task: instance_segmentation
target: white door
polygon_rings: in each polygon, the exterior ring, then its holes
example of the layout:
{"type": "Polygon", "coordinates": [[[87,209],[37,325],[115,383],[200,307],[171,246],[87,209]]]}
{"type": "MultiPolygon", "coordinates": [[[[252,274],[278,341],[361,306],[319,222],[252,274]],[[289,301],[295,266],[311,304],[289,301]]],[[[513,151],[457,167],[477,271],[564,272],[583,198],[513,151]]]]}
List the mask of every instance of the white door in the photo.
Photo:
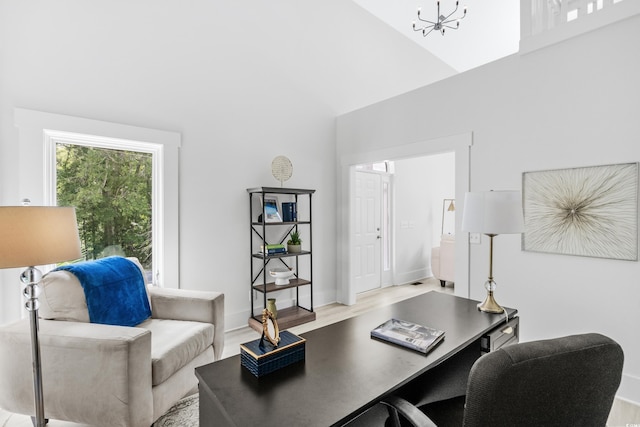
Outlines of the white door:
{"type": "Polygon", "coordinates": [[[356,187],[354,205],[355,210],[354,227],[354,243],[352,261],[352,272],[354,272],[354,281],[356,293],[358,293],[380,288],[381,283],[381,178],[379,174],[360,172],[356,172],[356,187]]]}

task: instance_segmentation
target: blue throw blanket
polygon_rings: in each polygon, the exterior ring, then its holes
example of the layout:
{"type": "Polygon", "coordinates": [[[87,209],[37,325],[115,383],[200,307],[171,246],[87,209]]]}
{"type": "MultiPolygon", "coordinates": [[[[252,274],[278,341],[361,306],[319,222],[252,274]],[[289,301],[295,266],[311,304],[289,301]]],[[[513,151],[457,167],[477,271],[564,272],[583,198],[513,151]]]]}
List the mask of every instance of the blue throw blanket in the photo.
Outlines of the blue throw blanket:
{"type": "Polygon", "coordinates": [[[84,290],[91,323],[96,323],[126,326],[135,326],[151,316],[151,311],[142,273],[135,263],[125,258],[113,256],[92,261],[88,261],[60,267],[56,270],[65,270],[70,272],[78,278],[84,290]]]}

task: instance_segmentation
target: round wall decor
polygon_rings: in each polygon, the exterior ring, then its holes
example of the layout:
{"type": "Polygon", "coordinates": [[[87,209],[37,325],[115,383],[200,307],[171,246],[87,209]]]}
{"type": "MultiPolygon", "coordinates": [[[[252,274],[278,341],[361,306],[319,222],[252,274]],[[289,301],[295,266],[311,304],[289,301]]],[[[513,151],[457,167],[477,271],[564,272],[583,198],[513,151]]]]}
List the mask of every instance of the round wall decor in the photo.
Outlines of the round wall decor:
{"type": "Polygon", "coordinates": [[[272,175],[280,182],[282,187],[284,181],[287,181],[290,177],[291,179],[293,167],[291,161],[285,156],[281,156],[274,157],[271,167],[272,171],[272,175]]]}

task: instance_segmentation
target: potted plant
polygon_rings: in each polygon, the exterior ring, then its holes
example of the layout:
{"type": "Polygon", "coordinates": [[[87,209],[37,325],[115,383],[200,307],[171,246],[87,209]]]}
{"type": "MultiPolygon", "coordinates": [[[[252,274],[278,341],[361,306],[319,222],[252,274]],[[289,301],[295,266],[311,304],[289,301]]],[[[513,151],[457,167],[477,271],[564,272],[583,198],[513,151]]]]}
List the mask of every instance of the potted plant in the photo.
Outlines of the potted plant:
{"type": "Polygon", "coordinates": [[[297,231],[292,231],[290,235],[290,239],[287,242],[287,251],[290,253],[297,253],[301,252],[301,244],[302,242],[300,238],[299,232],[296,230],[297,231]]]}

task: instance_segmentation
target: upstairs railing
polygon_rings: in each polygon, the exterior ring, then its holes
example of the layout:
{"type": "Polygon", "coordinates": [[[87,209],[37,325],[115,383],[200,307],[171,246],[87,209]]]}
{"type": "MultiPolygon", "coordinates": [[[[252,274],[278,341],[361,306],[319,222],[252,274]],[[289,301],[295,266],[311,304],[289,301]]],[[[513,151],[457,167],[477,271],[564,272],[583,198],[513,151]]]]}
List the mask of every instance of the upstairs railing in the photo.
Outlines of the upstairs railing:
{"type": "Polygon", "coordinates": [[[520,53],[525,53],[566,39],[640,13],[640,1],[636,0],[521,0],[521,30],[520,53]]]}

